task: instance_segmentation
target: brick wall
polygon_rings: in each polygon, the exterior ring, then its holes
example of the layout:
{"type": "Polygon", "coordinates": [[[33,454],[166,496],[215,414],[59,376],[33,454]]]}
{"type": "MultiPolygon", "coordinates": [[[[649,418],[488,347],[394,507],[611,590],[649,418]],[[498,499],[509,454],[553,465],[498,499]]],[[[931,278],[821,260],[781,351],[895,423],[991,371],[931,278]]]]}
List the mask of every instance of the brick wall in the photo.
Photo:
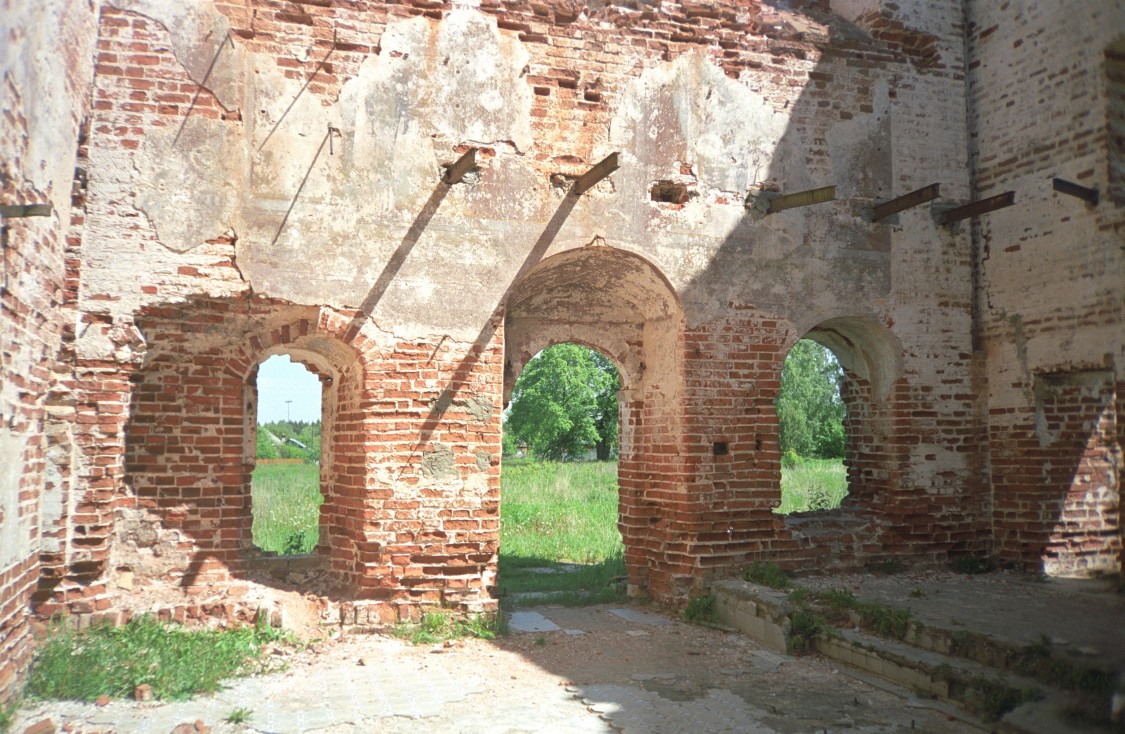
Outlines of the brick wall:
{"type": "Polygon", "coordinates": [[[923,208],[875,225],[865,215],[871,204],[939,179],[952,198],[965,192],[960,4],[951,0],[848,20],[819,3],[791,10],[736,2],[634,8],[626,3],[579,9],[522,2],[480,4],[481,17],[443,3],[376,3],[361,10],[334,4],[220,3],[209,36],[170,6],[149,17],[108,6],[101,12],[82,239],[75,241],[77,330],[73,339],[75,477],[40,608],[96,613],[124,603],[135,585],[207,592],[247,580],[277,583],[249,542],[253,374],[268,354],[289,352],[328,375],[318,568],[355,620],[413,616],[421,603],[491,610],[499,523],[499,411],[505,386],[531,354],[552,341],[573,340],[599,347],[630,376],[622,396],[621,526],[631,589],[666,599],[680,598],[702,579],[764,556],[804,570],[897,557],[930,564],[986,545],[987,500],[972,445],[979,434],[971,352],[970,239],[964,231],[939,230],[923,208]],[[777,517],[779,465],[773,404],[785,351],[801,334],[821,332],[852,360],[849,462],[854,498],[843,511],[789,521],[777,517]],[[439,84],[442,23],[469,25],[517,79],[500,109],[527,119],[458,131],[455,124],[480,102],[439,84]],[[835,182],[839,201],[766,217],[746,210],[745,194],[806,189],[835,182]],[[564,188],[612,146],[620,146],[623,168],[581,199],[561,198],[564,188]],[[438,162],[471,143],[480,147],[480,172],[457,188],[436,185],[438,162]],[[398,120],[384,121],[378,110],[401,101],[372,93],[384,72],[404,91],[398,120]],[[653,183],[672,177],[686,188],[682,202],[652,201],[653,183]],[[393,78],[409,60],[435,78],[393,78]],[[330,139],[324,121],[343,129],[330,139]]]}
{"type": "Polygon", "coordinates": [[[1017,204],[982,218],[974,231],[979,288],[977,298],[979,347],[987,357],[988,439],[994,508],[995,551],[1004,559],[1040,571],[1081,575],[1120,568],[1120,443],[1112,428],[1120,418],[1113,396],[1125,359],[1121,304],[1125,298],[1125,212],[1112,196],[1111,160],[1116,148],[1113,51],[1125,22],[1125,6],[1118,2],[1103,3],[1076,11],[1068,3],[1050,2],[1024,8],[971,3],[968,27],[973,164],[979,197],[1014,190],[1017,204]],[[1102,192],[1097,206],[1052,190],[1053,176],[1102,192]]]}
{"type": "Polygon", "coordinates": [[[0,254],[4,260],[0,292],[0,584],[0,703],[19,693],[30,654],[28,616],[29,602],[40,572],[39,553],[56,551],[60,544],[53,523],[60,510],[60,484],[66,482],[65,458],[58,455],[47,429],[67,411],[46,397],[59,376],[56,361],[64,333],[65,239],[71,219],[71,197],[75,156],[91,73],[87,56],[93,40],[92,6],[49,1],[34,8],[5,8],[5,47],[0,53],[0,69],[4,70],[0,91],[0,204],[7,206],[49,204],[48,216],[0,218],[0,254]]]}

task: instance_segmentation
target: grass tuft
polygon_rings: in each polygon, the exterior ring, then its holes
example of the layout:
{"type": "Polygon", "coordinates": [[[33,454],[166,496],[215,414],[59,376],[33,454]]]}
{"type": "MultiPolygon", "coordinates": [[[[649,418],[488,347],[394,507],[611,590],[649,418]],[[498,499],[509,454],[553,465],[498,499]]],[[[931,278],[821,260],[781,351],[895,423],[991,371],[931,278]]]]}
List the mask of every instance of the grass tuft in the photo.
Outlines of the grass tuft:
{"type": "Polygon", "coordinates": [[[453,639],[476,638],[490,640],[496,637],[498,629],[497,623],[494,619],[477,615],[461,617],[442,611],[429,611],[424,613],[420,621],[416,623],[404,622],[395,626],[393,633],[395,637],[407,640],[416,645],[437,643],[453,639]]]}
{"type": "Polygon", "coordinates": [[[253,713],[251,709],[241,707],[237,707],[230,712],[226,718],[225,721],[232,724],[239,724],[248,722],[252,716],[253,713]]]}
{"type": "Polygon", "coordinates": [[[716,597],[712,594],[705,594],[693,597],[690,599],[684,611],[684,618],[688,621],[698,623],[714,623],[718,621],[716,605],[716,597]]]}
{"type": "Polygon", "coordinates": [[[773,562],[764,562],[758,561],[743,570],[743,579],[750,582],[776,589],[784,589],[789,585],[790,575],[773,562]]]}
{"type": "Polygon", "coordinates": [[[14,723],[16,715],[22,702],[17,698],[0,705],[0,732],[8,732],[14,723]]]}
{"type": "Polygon", "coordinates": [[[193,629],[161,623],[148,616],[134,619],[122,627],[101,626],[78,632],[63,621],[56,622],[37,652],[29,675],[28,693],[38,698],[92,701],[103,695],[113,698],[130,697],[138,685],[149,684],[157,698],[168,700],[185,699],[195,694],[215,692],[225,678],[257,673],[270,669],[269,661],[263,655],[265,645],[286,639],[284,633],[264,625],[225,630],[193,629]]]}

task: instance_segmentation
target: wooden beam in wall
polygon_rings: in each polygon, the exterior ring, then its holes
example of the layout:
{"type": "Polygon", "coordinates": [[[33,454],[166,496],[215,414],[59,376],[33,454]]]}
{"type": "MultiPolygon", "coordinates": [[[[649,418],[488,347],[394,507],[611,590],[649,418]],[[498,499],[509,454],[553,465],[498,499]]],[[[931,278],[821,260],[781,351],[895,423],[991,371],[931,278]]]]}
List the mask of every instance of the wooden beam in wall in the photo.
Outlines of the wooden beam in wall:
{"type": "Polygon", "coordinates": [[[938,225],[947,225],[954,222],[988,213],[1014,204],[1015,191],[1009,191],[981,200],[975,201],[942,213],[938,218],[938,225]]]}
{"type": "Polygon", "coordinates": [[[892,215],[938,198],[940,194],[940,184],[935,183],[875,206],[873,210],[873,221],[878,221],[892,215]]]}
{"type": "Polygon", "coordinates": [[[618,153],[614,152],[583,174],[576,180],[571,192],[573,195],[580,196],[609,175],[619,167],[618,160],[618,153]]]}
{"type": "Polygon", "coordinates": [[[0,205],[0,217],[7,219],[37,216],[49,216],[52,210],[52,205],[48,203],[46,204],[14,205],[0,205]]]}
{"type": "Polygon", "coordinates": [[[777,196],[769,200],[767,214],[775,213],[783,210],[835,200],[835,185],[810,190],[777,196]]]}
{"type": "Polygon", "coordinates": [[[466,173],[476,166],[476,162],[475,158],[478,148],[474,147],[470,147],[459,159],[449,166],[442,179],[444,183],[451,185],[459,183],[463,178],[466,173]]]}
{"type": "Polygon", "coordinates": [[[1088,188],[1072,182],[1057,177],[1053,179],[1053,189],[1058,192],[1079,198],[1085,201],[1092,206],[1097,206],[1099,199],[1099,193],[1097,189],[1088,188]]]}

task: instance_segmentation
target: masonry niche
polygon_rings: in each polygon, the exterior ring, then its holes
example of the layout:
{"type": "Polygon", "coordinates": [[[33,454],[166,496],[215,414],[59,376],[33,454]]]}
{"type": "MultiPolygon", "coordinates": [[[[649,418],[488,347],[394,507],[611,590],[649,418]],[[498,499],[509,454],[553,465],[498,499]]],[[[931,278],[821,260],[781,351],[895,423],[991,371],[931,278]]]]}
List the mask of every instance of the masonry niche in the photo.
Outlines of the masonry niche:
{"type": "Polygon", "coordinates": [[[126,488],[132,499],[119,520],[114,565],[134,575],[142,585],[153,578],[174,579],[181,588],[202,588],[240,578],[299,584],[315,576],[330,580],[345,588],[358,583],[365,500],[365,484],[361,401],[365,375],[356,351],[327,329],[320,309],[277,304],[202,299],[183,306],[153,309],[137,321],[149,348],[133,376],[132,415],[126,430],[126,488]],[[321,393],[321,441],[319,485],[321,496],[316,547],[302,549],[305,560],[296,566],[286,561],[286,551],[267,553],[254,543],[252,478],[257,462],[257,372],[264,359],[284,353],[314,370],[321,393]]]}
{"type": "Polygon", "coordinates": [[[847,492],[837,508],[821,508],[829,511],[785,517],[779,559],[799,568],[875,562],[895,555],[900,536],[914,532],[902,524],[898,503],[913,493],[903,483],[907,444],[917,441],[910,421],[900,420],[901,406],[907,400],[902,382],[902,346],[889,328],[863,317],[838,317],[824,320],[805,333],[797,345],[806,340],[831,353],[840,370],[839,397],[843,411],[843,460],[847,492]]]}
{"type": "Polygon", "coordinates": [[[589,346],[607,356],[619,369],[622,387],[619,393],[620,420],[618,477],[619,497],[619,528],[624,543],[629,594],[645,596],[654,584],[666,586],[668,569],[663,565],[668,503],[682,490],[682,466],[677,444],[681,423],[680,409],[682,309],[672,287],[656,267],[636,254],[608,246],[594,246],[559,253],[540,262],[513,285],[506,303],[504,385],[505,402],[509,401],[516,377],[533,356],[551,344],[569,342],[589,346]]]}

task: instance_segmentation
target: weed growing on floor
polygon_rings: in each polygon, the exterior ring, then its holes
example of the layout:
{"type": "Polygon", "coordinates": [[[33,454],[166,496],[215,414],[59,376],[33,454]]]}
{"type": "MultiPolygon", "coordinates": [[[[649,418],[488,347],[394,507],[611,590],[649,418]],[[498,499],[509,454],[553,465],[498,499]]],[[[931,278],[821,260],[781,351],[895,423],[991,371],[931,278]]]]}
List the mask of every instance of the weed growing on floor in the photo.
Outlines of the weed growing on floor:
{"type": "Polygon", "coordinates": [[[826,590],[812,594],[812,601],[829,612],[830,618],[834,621],[851,621],[853,613],[858,616],[861,626],[885,637],[901,640],[905,638],[909,629],[911,614],[910,609],[885,606],[876,602],[858,600],[850,590],[826,590]]]}
{"type": "Polygon", "coordinates": [[[717,622],[716,598],[713,594],[696,595],[690,599],[684,611],[684,618],[688,621],[698,623],[713,623],[717,622]]]}
{"type": "Polygon", "coordinates": [[[392,632],[395,637],[408,640],[413,644],[433,644],[453,639],[476,638],[490,640],[497,636],[497,624],[495,620],[481,615],[473,615],[466,617],[460,617],[444,611],[429,611],[423,613],[421,620],[417,623],[405,622],[397,624],[392,632]]]}
{"type": "Polygon", "coordinates": [[[195,694],[215,692],[223,679],[271,670],[270,660],[263,655],[266,645],[289,639],[284,633],[263,624],[225,630],[183,627],[162,623],[145,615],[121,627],[100,626],[77,632],[64,621],[56,621],[36,654],[29,674],[28,693],[38,698],[92,701],[103,695],[116,699],[131,696],[138,685],[148,684],[158,699],[185,699],[195,694]]]}
{"type": "Polygon", "coordinates": [[[785,589],[789,584],[790,576],[778,566],[771,562],[758,561],[743,570],[743,580],[777,589],[785,589]]]}
{"type": "Polygon", "coordinates": [[[249,708],[237,707],[231,711],[225,719],[228,723],[235,724],[240,724],[248,722],[252,716],[253,712],[249,708]]]}
{"type": "Polygon", "coordinates": [[[806,653],[814,650],[816,638],[824,632],[828,626],[827,621],[823,616],[807,609],[796,609],[790,616],[790,632],[786,642],[788,651],[792,653],[806,653]]]}

